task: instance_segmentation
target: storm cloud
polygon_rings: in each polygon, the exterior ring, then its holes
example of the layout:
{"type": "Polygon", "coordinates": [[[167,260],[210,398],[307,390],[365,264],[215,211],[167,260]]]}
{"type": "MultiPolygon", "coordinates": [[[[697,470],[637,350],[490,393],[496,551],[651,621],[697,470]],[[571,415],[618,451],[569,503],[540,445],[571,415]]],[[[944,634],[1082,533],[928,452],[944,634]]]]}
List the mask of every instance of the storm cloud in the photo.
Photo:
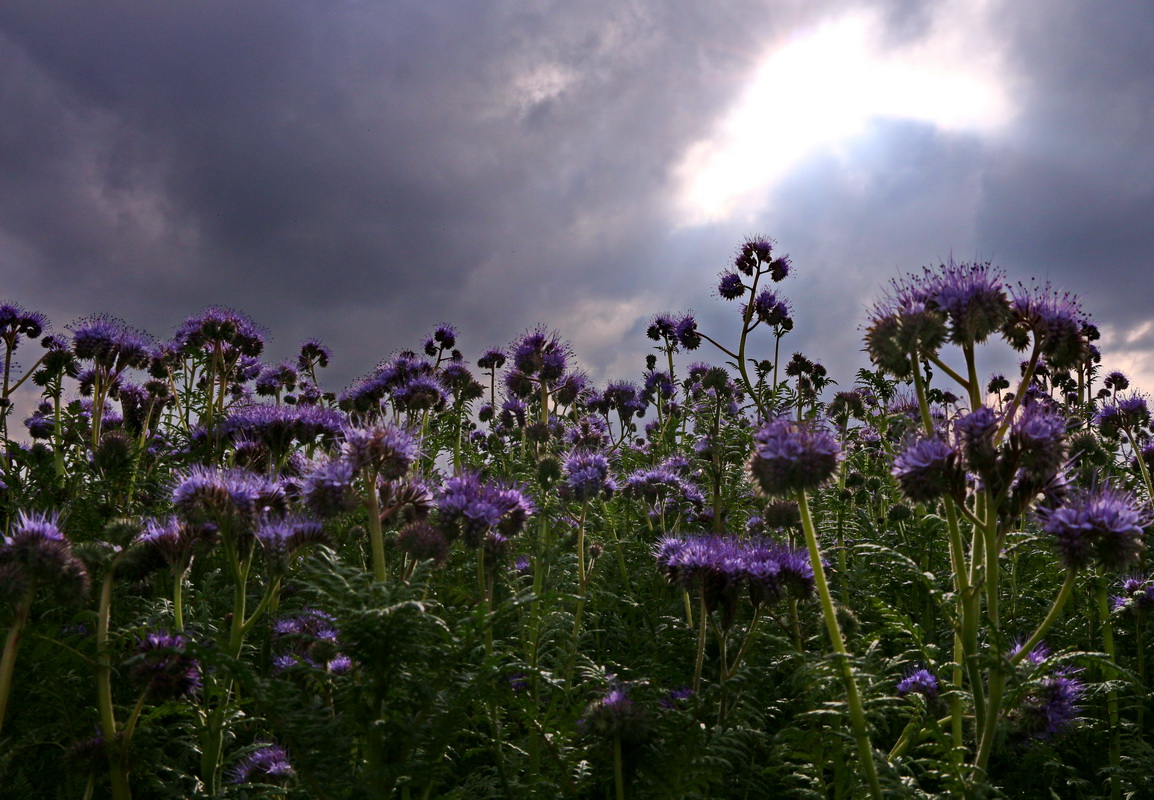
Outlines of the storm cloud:
{"type": "MultiPolygon", "coordinates": [[[[1146,347],[1154,172],[1152,12],[1137,5],[1017,2],[958,3],[646,2],[325,2],[254,0],[247,2],[12,2],[0,7],[0,262],[4,296],[45,312],[61,327],[82,313],[110,312],[163,337],[185,316],[212,302],[242,308],[272,331],[276,356],[315,334],[336,350],[332,381],[339,387],[395,349],[416,346],[437,322],[457,324],[469,357],[539,322],[561,329],[595,377],[637,376],[646,347],[644,324],[654,312],[692,308],[724,339],[735,310],[711,295],[717,273],[745,233],[768,233],[792,256],[797,273],[786,285],[799,324],[788,345],[822,359],[842,384],[863,364],[859,328],[872,299],[889,277],[949,258],[995,260],[1015,279],[1037,275],[1076,292],[1138,370],[1146,347]],[[730,212],[701,221],[682,212],[687,154],[717,141],[767,58],[851,13],[875,20],[877,50],[898,55],[957,38],[1009,105],[1003,125],[950,128],[922,115],[878,112],[844,135],[801,150],[730,212]]],[[[767,147],[809,112],[773,102],[762,117],[767,147]]],[[[804,97],[809,75],[794,75],[804,97]]]]}

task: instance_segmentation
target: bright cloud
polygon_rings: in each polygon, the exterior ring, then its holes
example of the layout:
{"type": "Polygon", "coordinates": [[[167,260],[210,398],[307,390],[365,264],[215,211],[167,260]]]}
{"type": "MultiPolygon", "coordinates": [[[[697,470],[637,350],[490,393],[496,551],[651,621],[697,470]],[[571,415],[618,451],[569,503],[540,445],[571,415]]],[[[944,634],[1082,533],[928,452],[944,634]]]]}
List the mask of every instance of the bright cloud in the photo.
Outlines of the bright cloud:
{"type": "Polygon", "coordinates": [[[678,213],[681,224],[696,225],[730,218],[738,208],[749,210],[764,205],[767,191],[799,161],[816,150],[862,133],[872,120],[888,118],[922,121],[950,131],[991,132],[1006,124],[1012,111],[996,38],[991,33],[988,2],[962,3],[944,2],[926,35],[912,42],[885,46],[881,19],[876,12],[855,11],[795,35],[767,57],[739,101],[710,138],[693,144],[676,170],[681,189],[678,213]]]}

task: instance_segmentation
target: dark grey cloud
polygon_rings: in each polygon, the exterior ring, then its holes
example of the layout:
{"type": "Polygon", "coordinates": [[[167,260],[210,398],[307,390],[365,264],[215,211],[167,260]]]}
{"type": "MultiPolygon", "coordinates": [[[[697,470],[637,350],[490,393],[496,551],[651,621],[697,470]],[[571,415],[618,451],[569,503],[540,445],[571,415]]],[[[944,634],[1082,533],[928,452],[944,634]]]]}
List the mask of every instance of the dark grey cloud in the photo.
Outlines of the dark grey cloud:
{"type": "Polygon", "coordinates": [[[536,321],[558,326],[579,345],[579,357],[599,375],[636,370],[645,351],[644,322],[651,312],[693,308],[717,331],[733,324],[731,307],[710,296],[716,275],[743,234],[765,232],[794,256],[798,274],[781,288],[793,299],[800,325],[792,348],[813,352],[846,381],[861,362],[858,325],[880,284],[895,274],[949,257],[996,259],[1016,275],[1044,272],[1136,325],[1145,313],[1132,288],[1149,249],[1151,48],[1141,46],[1150,22],[1141,9],[1003,3],[998,31],[1018,114],[1011,132],[994,141],[914,123],[880,121],[838,150],[817,151],[773,190],[774,203],[755,217],[684,229],[674,225],[675,168],[690,145],[710,135],[767,53],[812,22],[860,5],[881,9],[892,46],[916,43],[932,30],[938,3],[666,2],[340,2],[207,0],[167,4],[18,2],[0,6],[0,265],[5,294],[49,313],[60,326],[79,314],[108,310],[162,336],[184,316],[211,302],[242,307],[274,332],[279,356],[307,336],[320,335],[337,350],[334,382],[345,382],[397,347],[414,346],[438,321],[458,324],[469,352],[506,341],[536,321]],[[1090,261],[1117,281],[1085,280],[1090,261]]]}

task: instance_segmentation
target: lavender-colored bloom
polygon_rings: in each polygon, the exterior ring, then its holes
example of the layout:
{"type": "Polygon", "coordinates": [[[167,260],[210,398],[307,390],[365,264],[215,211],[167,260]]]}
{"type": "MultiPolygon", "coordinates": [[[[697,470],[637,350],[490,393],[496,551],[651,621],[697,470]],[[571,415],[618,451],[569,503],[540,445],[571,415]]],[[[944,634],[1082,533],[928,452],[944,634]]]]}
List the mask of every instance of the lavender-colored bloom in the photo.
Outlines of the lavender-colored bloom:
{"type": "Polygon", "coordinates": [[[1085,690],[1084,684],[1075,677],[1078,671],[1066,666],[1051,667],[1048,663],[1050,652],[1044,643],[1040,643],[1023,658],[1023,664],[1032,669],[1033,675],[1024,692],[1016,700],[1008,715],[1018,735],[1038,740],[1047,740],[1068,728],[1075,722],[1080,711],[1079,703],[1085,690]]]}
{"type": "Polygon", "coordinates": [[[135,540],[136,544],[151,550],[164,561],[171,570],[177,573],[183,572],[191,562],[195,545],[200,539],[196,531],[190,529],[174,515],[162,521],[151,519],[146,521],[144,531],[135,540]]]}
{"type": "Polygon", "coordinates": [[[1103,436],[1114,440],[1126,431],[1133,433],[1150,421],[1150,413],[1146,398],[1138,393],[1118,397],[1112,402],[1106,403],[1096,412],[1094,420],[1103,436]]]}
{"type": "Polygon", "coordinates": [[[172,343],[175,350],[187,354],[223,348],[222,352],[239,356],[259,357],[264,348],[265,333],[251,318],[241,312],[221,306],[211,306],[187,318],[176,331],[172,343]]]}
{"type": "Polygon", "coordinates": [[[85,564],[73,555],[70,544],[60,529],[57,515],[21,510],[11,531],[0,543],[0,601],[17,600],[29,586],[38,583],[49,587],[60,601],[72,604],[80,603],[89,591],[89,576],[85,564]]]}
{"type": "Polygon", "coordinates": [[[356,507],[358,500],[353,490],[353,483],[356,472],[353,461],[347,458],[339,457],[317,464],[305,477],[301,490],[301,497],[310,511],[322,517],[331,517],[350,511],[356,507]]]}
{"type": "Polygon", "coordinates": [[[31,339],[39,338],[48,325],[47,316],[39,312],[29,311],[18,304],[5,302],[0,304],[0,339],[4,340],[9,351],[14,350],[25,336],[31,339]]]}
{"type": "Polygon", "coordinates": [[[941,438],[933,437],[920,439],[909,444],[895,459],[891,472],[897,480],[904,495],[910,500],[917,503],[927,503],[944,496],[958,498],[965,490],[965,474],[959,463],[956,450],[941,438]]]}
{"type": "Polygon", "coordinates": [[[419,449],[415,439],[405,430],[388,425],[380,425],[366,429],[350,429],[345,432],[345,441],[342,448],[343,455],[359,470],[368,469],[386,481],[404,477],[419,457],[419,449]]]}
{"type": "Polygon", "coordinates": [[[1089,356],[1089,342],[1084,332],[1085,317],[1077,300],[1068,293],[1060,294],[1048,284],[1029,287],[1021,285],[1011,290],[1011,314],[1003,330],[1004,336],[1015,349],[1024,350],[1029,344],[1031,335],[1039,345],[1041,354],[1052,369],[1070,369],[1086,361],[1089,356]]]}
{"type": "Polygon", "coordinates": [[[104,315],[96,315],[82,320],[71,327],[73,334],[73,351],[78,359],[91,362],[108,374],[118,374],[129,368],[143,368],[149,365],[153,341],[148,335],[129,326],[122,320],[104,315]]]}
{"type": "Polygon", "coordinates": [[[616,489],[615,485],[609,474],[609,463],[607,458],[600,454],[583,451],[577,451],[566,459],[563,470],[563,480],[559,487],[560,494],[565,499],[581,503],[588,502],[602,496],[608,496],[616,489]]]}
{"type": "Polygon", "coordinates": [[[571,346],[561,340],[558,333],[539,326],[532,330],[528,331],[510,346],[514,368],[523,374],[549,383],[556,381],[565,373],[568,358],[571,354],[571,346]]]}
{"type": "Polygon", "coordinates": [[[155,700],[175,699],[197,693],[201,686],[201,673],[198,661],[186,653],[187,641],[183,635],[157,631],[149,634],[137,643],[136,654],[131,661],[131,673],[134,679],[145,686],[150,697],[155,700]]]}
{"type": "Polygon", "coordinates": [[[951,258],[948,264],[941,266],[937,272],[926,271],[930,303],[945,314],[950,324],[950,339],[958,344],[983,342],[993,333],[1003,327],[1009,315],[1010,304],[1002,280],[1002,274],[988,263],[980,264],[956,264],[951,258]]]}
{"type": "Polygon", "coordinates": [[[735,272],[723,272],[720,277],[717,289],[718,293],[723,299],[730,300],[740,298],[745,292],[747,288],[739,274],[735,272]]]}
{"type": "Polygon", "coordinates": [[[223,471],[198,465],[191,468],[173,490],[172,501],[177,515],[187,523],[197,526],[211,524],[224,534],[242,534],[250,531],[262,516],[282,514],[287,502],[283,487],[278,483],[246,471],[237,469],[223,471]]]}
{"type": "Polygon", "coordinates": [[[270,784],[283,787],[295,776],[295,772],[289,760],[287,752],[282,746],[269,744],[261,747],[243,758],[233,769],[231,779],[234,784],[270,784]]]}
{"type": "MultiPolygon", "coordinates": [[[[763,236],[753,236],[747,238],[738,249],[733,262],[736,269],[747,276],[752,276],[761,264],[770,264],[772,257],[773,241],[763,236]]],[[[774,278],[779,281],[786,276],[782,275],[781,278],[774,278]]]]}
{"type": "Polygon", "coordinates": [[[501,368],[504,364],[506,360],[505,352],[499,348],[490,348],[483,353],[481,357],[477,359],[477,366],[482,369],[491,370],[495,370],[501,368]]]}
{"type": "Polygon", "coordinates": [[[516,535],[523,527],[529,515],[535,510],[520,486],[485,482],[477,474],[449,477],[435,499],[442,531],[451,539],[461,537],[469,547],[477,547],[481,545],[487,533],[495,529],[506,536],[516,535]]]}
{"type": "Polygon", "coordinates": [[[702,341],[702,336],[698,331],[696,318],[691,314],[686,314],[677,320],[675,332],[676,340],[683,350],[688,351],[696,350],[700,345],[702,341]]]}
{"type": "Polygon", "coordinates": [[[305,341],[300,347],[297,362],[298,369],[304,372],[310,372],[316,367],[326,368],[332,359],[332,350],[318,339],[313,338],[305,341]]]}
{"type": "Polygon", "coordinates": [[[1113,597],[1112,607],[1115,612],[1148,612],[1154,609],[1154,581],[1144,575],[1133,575],[1124,579],[1120,586],[1120,594],[1113,597]]]}
{"type": "Polygon", "coordinates": [[[413,377],[392,389],[391,398],[395,406],[400,410],[413,411],[442,410],[446,405],[448,399],[441,385],[434,377],[421,375],[413,377]]]}
{"type": "Polygon", "coordinates": [[[297,555],[306,547],[319,544],[328,544],[330,540],[321,523],[310,519],[298,517],[264,519],[255,531],[255,535],[274,574],[282,574],[286,573],[297,555]]]}
{"type": "Polygon", "coordinates": [[[1023,408],[1011,424],[1009,439],[1010,446],[1019,456],[1019,465],[1025,476],[1035,483],[1045,483],[1056,474],[1066,459],[1067,445],[1065,440],[1066,420],[1056,409],[1052,409],[1041,403],[1033,403],[1023,408]]]}
{"type": "Polygon", "coordinates": [[[932,306],[932,291],[925,281],[908,275],[905,280],[894,280],[887,296],[877,303],[871,313],[865,336],[867,350],[873,364],[901,379],[908,378],[915,367],[910,357],[915,351],[921,354],[932,354],[937,352],[946,339],[948,331],[945,314],[932,306]]]}
{"type": "Polygon", "coordinates": [[[452,350],[456,344],[458,332],[454,326],[447,324],[440,324],[434,329],[433,339],[439,346],[442,350],[452,350]]]}
{"type": "Polygon", "coordinates": [[[676,322],[671,314],[656,314],[652,319],[646,331],[647,337],[655,341],[659,341],[663,339],[671,343],[675,341],[676,322]]]}
{"type": "Polygon", "coordinates": [[[435,565],[440,566],[447,562],[449,554],[450,544],[444,533],[426,522],[419,521],[406,526],[398,533],[396,542],[399,549],[415,561],[432,561],[435,565]]]}
{"type": "Polygon", "coordinates": [[[978,474],[985,476],[995,467],[997,455],[994,440],[999,422],[998,415],[990,408],[982,406],[977,409],[958,418],[954,423],[953,429],[956,441],[966,466],[978,474]]]}
{"type": "Polygon", "coordinates": [[[754,316],[760,321],[770,326],[779,326],[789,315],[788,305],[777,297],[770,289],[763,289],[756,297],[753,302],[754,316]]]}
{"type": "Polygon", "coordinates": [[[897,684],[897,691],[900,697],[913,693],[922,695],[928,699],[933,699],[937,697],[939,689],[938,681],[932,673],[923,668],[909,673],[897,684]]]}
{"type": "Polygon", "coordinates": [[[1150,514],[1137,499],[1129,493],[1103,485],[1093,489],[1075,492],[1067,498],[1065,505],[1055,508],[1043,508],[1038,512],[1044,531],[1052,537],[1062,563],[1069,569],[1075,570],[1084,568],[1096,563],[1109,570],[1120,570],[1132,565],[1144,551],[1144,528],[1150,521],[1150,514]]]}
{"type": "Polygon", "coordinates": [[[614,685],[606,694],[594,700],[588,705],[577,723],[582,736],[598,740],[610,741],[619,740],[622,745],[634,746],[644,741],[650,731],[649,715],[642,707],[634,703],[625,689],[614,685]]]}
{"type": "Polygon", "coordinates": [[[749,473],[755,484],[765,496],[788,498],[797,492],[817,489],[833,475],[842,457],[840,446],[834,437],[820,428],[801,424],[791,419],[783,417],[769,422],[755,434],[755,448],[748,465],[749,473]]]}
{"type": "Polygon", "coordinates": [[[674,710],[684,709],[687,701],[694,696],[693,690],[689,686],[685,686],[668,691],[664,697],[658,701],[659,706],[665,709],[674,710]]]}

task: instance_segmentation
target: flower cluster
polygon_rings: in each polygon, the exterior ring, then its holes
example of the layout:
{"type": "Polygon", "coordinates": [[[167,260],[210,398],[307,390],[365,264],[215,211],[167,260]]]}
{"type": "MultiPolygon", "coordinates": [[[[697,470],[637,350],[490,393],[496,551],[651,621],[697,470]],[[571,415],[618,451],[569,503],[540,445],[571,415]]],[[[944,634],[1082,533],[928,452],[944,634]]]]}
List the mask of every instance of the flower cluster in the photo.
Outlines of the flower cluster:
{"type": "Polygon", "coordinates": [[[750,477],[763,494],[770,498],[788,498],[799,492],[816,490],[832,477],[842,458],[840,445],[830,433],[817,427],[783,417],[768,422],[755,434],[753,454],[748,464],[750,477]]]}

